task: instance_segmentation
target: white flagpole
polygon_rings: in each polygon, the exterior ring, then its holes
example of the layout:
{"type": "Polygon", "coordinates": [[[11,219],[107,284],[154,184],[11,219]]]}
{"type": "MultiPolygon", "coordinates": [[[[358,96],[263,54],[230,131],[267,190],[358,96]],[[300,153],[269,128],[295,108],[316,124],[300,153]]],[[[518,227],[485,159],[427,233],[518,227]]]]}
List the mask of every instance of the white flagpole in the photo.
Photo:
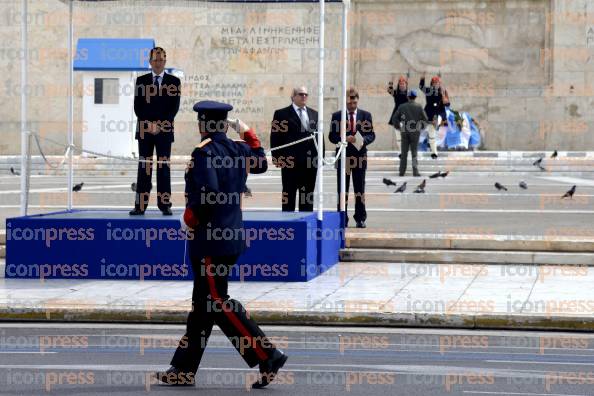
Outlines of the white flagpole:
{"type": "Polygon", "coordinates": [[[324,41],[325,39],[325,0],[320,0],[320,21],[319,50],[320,55],[319,64],[319,79],[318,90],[319,94],[318,103],[318,134],[317,139],[318,153],[317,170],[318,192],[318,202],[317,219],[321,221],[323,218],[323,170],[324,140],[324,71],[325,49],[324,41]]]}
{"type": "Polygon", "coordinates": [[[28,151],[27,122],[27,110],[28,100],[27,96],[28,62],[28,26],[27,22],[28,8],[28,0],[22,0],[21,14],[21,46],[23,55],[21,59],[21,151],[20,198],[20,212],[21,216],[27,216],[27,201],[28,197],[27,184],[27,155],[28,151]]]}
{"type": "MultiPolygon", "coordinates": [[[[342,99],[341,103],[342,113],[342,118],[340,128],[341,140],[342,144],[346,144],[346,134],[347,116],[346,103],[348,56],[348,28],[347,30],[348,15],[350,0],[343,0],[342,41],[342,52],[343,56],[342,61],[343,65],[342,72],[342,99]]],[[[343,212],[346,210],[346,148],[345,146],[341,152],[340,179],[341,184],[340,195],[340,211],[343,212]]]]}
{"type": "Polygon", "coordinates": [[[68,103],[68,142],[69,146],[68,153],[68,187],[67,192],[68,202],[67,206],[68,210],[72,210],[73,204],[73,198],[72,193],[74,172],[73,165],[73,149],[72,151],[73,143],[73,87],[74,83],[73,68],[74,55],[73,50],[73,0],[69,0],[69,19],[68,42],[69,68],[68,103]]]}

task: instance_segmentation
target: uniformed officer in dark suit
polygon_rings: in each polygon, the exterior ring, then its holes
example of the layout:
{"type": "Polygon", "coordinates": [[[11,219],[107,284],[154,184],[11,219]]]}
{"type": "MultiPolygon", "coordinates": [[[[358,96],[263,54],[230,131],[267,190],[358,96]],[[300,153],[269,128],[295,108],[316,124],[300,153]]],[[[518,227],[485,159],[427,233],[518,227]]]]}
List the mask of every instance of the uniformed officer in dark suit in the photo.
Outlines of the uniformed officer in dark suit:
{"type": "Polygon", "coordinates": [[[153,154],[156,150],[157,158],[157,199],[158,207],[164,215],[171,215],[171,197],[170,166],[169,161],[171,153],[171,147],[174,140],[174,119],[180,107],[181,83],[179,78],[165,72],[166,54],[163,48],[157,47],[150,50],[150,64],[153,71],[137,78],[135,87],[134,110],[138,120],[135,138],[138,140],[140,161],[138,167],[135,207],[129,215],[143,215],[148,205],[151,188],[153,154]]]}
{"type": "Polygon", "coordinates": [[[246,247],[241,208],[241,197],[249,173],[263,173],[268,169],[264,151],[256,134],[241,122],[237,122],[242,141],[233,141],[226,136],[228,126],[227,113],[233,108],[229,104],[209,101],[195,103],[194,110],[198,113],[199,125],[202,141],[194,150],[185,175],[186,208],[181,218],[182,226],[188,227],[194,234],[189,241],[189,252],[194,275],[193,306],[187,320],[187,329],[171,361],[171,367],[168,371],[155,373],[156,378],[162,382],[173,385],[194,385],[194,379],[213,326],[216,322],[250,367],[259,365],[260,379],[251,386],[258,388],[266,386],[285,363],[288,357],[274,346],[248,314],[240,302],[228,296],[228,273],[246,247]]]}
{"type": "Polygon", "coordinates": [[[399,107],[393,118],[393,123],[399,126],[401,133],[402,149],[399,168],[399,176],[404,176],[406,171],[408,152],[410,148],[412,161],[413,176],[417,177],[421,176],[418,169],[418,161],[417,157],[419,140],[421,131],[427,126],[428,118],[426,113],[421,105],[416,103],[417,93],[415,90],[410,90],[408,94],[409,101],[399,106],[399,107]]]}
{"type": "MultiPolygon", "coordinates": [[[[367,215],[365,205],[365,177],[367,165],[367,146],[375,140],[375,135],[371,113],[358,108],[359,93],[354,87],[347,90],[347,124],[346,137],[348,144],[346,148],[346,161],[345,168],[346,174],[345,199],[348,204],[348,198],[350,179],[352,175],[355,197],[355,212],[354,217],[357,228],[366,228],[365,222],[367,215]],[[355,147],[357,131],[363,138],[363,145],[359,150],[355,147]]],[[[341,141],[340,134],[340,124],[342,115],[342,111],[336,111],[332,116],[329,137],[331,143],[337,144],[341,141]]],[[[340,160],[337,163],[338,192],[340,197],[341,182],[340,171],[340,160]]],[[[348,210],[345,206],[345,227],[348,226],[348,210]]],[[[338,210],[340,210],[340,198],[338,204],[338,210]]]]}
{"type": "Polygon", "coordinates": [[[274,150],[275,147],[285,145],[315,134],[317,130],[318,112],[306,106],[308,97],[308,93],[305,87],[294,88],[291,96],[292,104],[285,108],[276,110],[274,114],[271,128],[270,141],[273,164],[281,169],[282,191],[282,211],[294,212],[296,205],[296,193],[299,192],[299,211],[313,211],[314,193],[317,175],[317,149],[313,140],[307,140],[285,148],[274,150]]]}

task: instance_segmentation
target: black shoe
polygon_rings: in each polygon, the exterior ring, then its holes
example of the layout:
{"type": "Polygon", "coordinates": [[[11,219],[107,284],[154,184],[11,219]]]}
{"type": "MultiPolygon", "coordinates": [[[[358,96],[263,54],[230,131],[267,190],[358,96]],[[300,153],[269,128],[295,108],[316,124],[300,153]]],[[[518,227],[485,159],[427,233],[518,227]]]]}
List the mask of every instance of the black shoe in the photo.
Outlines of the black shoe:
{"type": "Polygon", "coordinates": [[[139,208],[134,208],[133,210],[129,212],[129,215],[134,216],[144,215],[144,211],[143,211],[139,208]]]}
{"type": "Polygon", "coordinates": [[[437,159],[438,157],[438,155],[434,153],[432,153],[431,156],[432,159],[437,159]]]}
{"type": "Polygon", "coordinates": [[[171,209],[167,207],[168,208],[165,208],[161,209],[162,214],[166,216],[171,216],[172,214],[172,213],[171,209]]]}
{"type": "Polygon", "coordinates": [[[172,366],[165,372],[157,372],[153,373],[152,377],[158,381],[165,384],[173,386],[195,386],[195,373],[191,372],[184,372],[172,366]]]}
{"type": "Polygon", "coordinates": [[[421,176],[417,168],[413,168],[413,176],[415,177],[419,177],[421,176]]]}
{"type": "Polygon", "coordinates": [[[259,389],[263,388],[273,381],[280,368],[282,368],[289,357],[279,350],[276,350],[271,358],[264,362],[260,363],[259,367],[260,373],[260,379],[256,382],[252,384],[252,389],[259,389]]]}
{"type": "Polygon", "coordinates": [[[365,221],[359,221],[358,223],[357,221],[356,227],[359,228],[366,228],[366,224],[365,221]]]}
{"type": "Polygon", "coordinates": [[[400,178],[401,177],[404,177],[405,175],[404,171],[403,173],[399,173],[400,178]]]}

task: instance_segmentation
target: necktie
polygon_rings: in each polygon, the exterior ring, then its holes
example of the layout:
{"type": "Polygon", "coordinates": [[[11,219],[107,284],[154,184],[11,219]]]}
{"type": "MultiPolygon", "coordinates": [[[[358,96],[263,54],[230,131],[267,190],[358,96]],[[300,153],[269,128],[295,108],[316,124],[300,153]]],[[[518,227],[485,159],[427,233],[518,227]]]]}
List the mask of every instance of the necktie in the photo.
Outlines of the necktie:
{"type": "Polygon", "coordinates": [[[304,109],[302,108],[298,108],[299,112],[299,116],[302,126],[305,131],[308,131],[307,123],[305,119],[304,109]]]}
{"type": "Polygon", "coordinates": [[[350,115],[349,128],[350,132],[354,135],[356,132],[356,128],[354,118],[354,112],[350,112],[349,115],[350,115]]]}
{"type": "Polygon", "coordinates": [[[159,81],[160,83],[159,79],[160,81],[160,76],[158,75],[157,74],[154,78],[154,85],[155,85],[159,88],[160,86],[159,81]]]}

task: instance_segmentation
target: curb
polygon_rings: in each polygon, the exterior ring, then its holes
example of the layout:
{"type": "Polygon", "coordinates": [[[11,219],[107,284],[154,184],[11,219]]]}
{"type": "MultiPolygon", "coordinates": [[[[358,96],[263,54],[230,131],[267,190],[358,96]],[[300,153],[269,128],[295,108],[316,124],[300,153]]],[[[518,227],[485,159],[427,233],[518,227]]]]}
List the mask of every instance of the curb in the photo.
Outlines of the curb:
{"type": "Polygon", "coordinates": [[[530,251],[486,250],[418,249],[392,249],[370,248],[348,248],[340,251],[339,256],[341,262],[391,262],[453,264],[513,264],[536,265],[573,265],[594,266],[594,253],[565,253],[530,251]]]}
{"type": "MultiPolygon", "coordinates": [[[[513,315],[505,313],[499,314],[452,314],[430,313],[382,313],[366,312],[356,313],[296,311],[292,312],[266,311],[252,311],[251,316],[261,325],[312,325],[388,327],[447,328],[476,329],[527,330],[594,331],[594,316],[581,316],[513,315]]],[[[146,310],[109,308],[101,309],[54,309],[48,310],[35,307],[31,308],[8,308],[0,309],[0,321],[75,322],[145,323],[158,324],[185,324],[188,311],[167,309],[151,311],[148,316],[146,310]]]]}
{"type": "Polygon", "coordinates": [[[370,232],[352,232],[347,232],[346,241],[346,248],[371,248],[394,249],[427,249],[470,250],[517,251],[558,252],[578,252],[589,253],[594,252],[594,237],[555,237],[546,235],[541,237],[523,236],[511,236],[503,234],[429,234],[370,232]]]}

